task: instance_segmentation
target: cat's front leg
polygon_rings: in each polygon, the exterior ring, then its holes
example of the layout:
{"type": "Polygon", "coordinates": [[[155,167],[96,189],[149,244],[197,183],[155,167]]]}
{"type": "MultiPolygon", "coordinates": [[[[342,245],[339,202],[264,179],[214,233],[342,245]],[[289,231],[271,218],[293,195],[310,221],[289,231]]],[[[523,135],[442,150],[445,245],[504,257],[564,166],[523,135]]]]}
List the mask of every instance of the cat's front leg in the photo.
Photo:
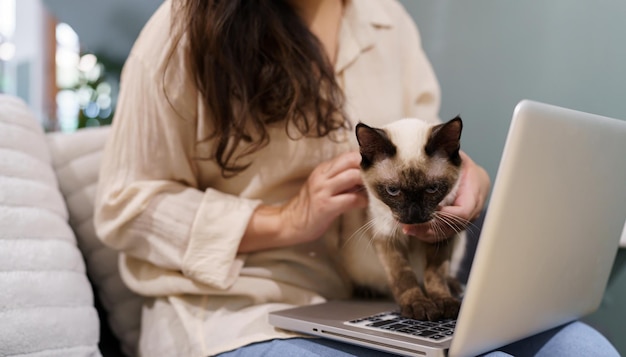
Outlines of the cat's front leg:
{"type": "Polygon", "coordinates": [[[380,260],[385,270],[387,276],[390,289],[397,304],[399,305],[402,316],[422,320],[436,320],[441,318],[441,310],[433,300],[425,295],[417,279],[408,257],[408,247],[403,244],[380,240],[375,242],[375,246],[380,260]]]}
{"type": "Polygon", "coordinates": [[[461,285],[458,280],[450,275],[450,263],[454,241],[454,237],[445,241],[432,244],[423,243],[423,248],[426,252],[426,265],[424,271],[424,289],[428,295],[438,307],[443,318],[448,318],[452,319],[457,317],[460,309],[461,301],[458,296],[461,292],[461,285]]]}

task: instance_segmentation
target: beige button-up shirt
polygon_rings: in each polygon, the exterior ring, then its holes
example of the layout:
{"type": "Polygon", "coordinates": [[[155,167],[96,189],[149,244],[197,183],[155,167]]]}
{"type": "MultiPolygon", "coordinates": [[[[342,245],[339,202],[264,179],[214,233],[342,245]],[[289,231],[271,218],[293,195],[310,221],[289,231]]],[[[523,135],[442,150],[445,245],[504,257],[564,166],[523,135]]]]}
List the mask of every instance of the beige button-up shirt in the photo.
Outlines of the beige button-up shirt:
{"type": "MultiPolygon", "coordinates": [[[[340,142],[325,138],[290,139],[282,128],[271,129],[271,143],[250,157],[251,167],[233,178],[223,178],[216,164],[207,158],[213,143],[207,140],[212,120],[202,103],[183,59],[185,40],[175,41],[170,32],[171,4],[166,0],[143,29],[124,67],[120,94],[112,130],[105,150],[96,203],[96,232],[106,244],[121,251],[121,276],[133,291],[153,298],[143,309],[140,351],[145,356],[208,356],[258,341],[294,336],[268,325],[267,314],[271,310],[349,296],[349,289],[336,272],[322,240],[292,247],[243,255],[237,253],[239,243],[252,213],[260,203],[278,204],[294,196],[316,165],[343,152],[356,149],[352,131],[340,132],[340,142]]],[[[335,74],[346,95],[346,110],[354,126],[359,120],[376,127],[405,116],[437,120],[440,92],[433,70],[422,49],[418,32],[410,16],[395,0],[347,0],[341,25],[335,74]]],[[[352,234],[339,220],[326,233],[327,237],[352,234]]]]}

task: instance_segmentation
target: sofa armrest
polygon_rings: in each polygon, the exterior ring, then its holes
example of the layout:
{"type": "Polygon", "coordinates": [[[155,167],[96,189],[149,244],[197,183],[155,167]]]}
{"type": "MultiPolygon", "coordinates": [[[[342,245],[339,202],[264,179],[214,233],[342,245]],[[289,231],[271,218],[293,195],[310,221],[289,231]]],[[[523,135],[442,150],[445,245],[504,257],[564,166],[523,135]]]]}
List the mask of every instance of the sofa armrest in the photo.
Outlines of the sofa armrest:
{"type": "Polygon", "coordinates": [[[87,277],[81,253],[77,247],[75,236],[68,223],[68,213],[53,170],[43,130],[23,101],[12,96],[0,95],[0,287],[0,356],[98,356],[99,320],[95,307],[91,286],[87,277]]]}
{"type": "Polygon", "coordinates": [[[87,273],[106,312],[106,321],[112,332],[120,342],[120,346],[124,354],[130,357],[136,354],[140,329],[141,309],[144,302],[144,298],[130,291],[121,279],[118,266],[119,256],[118,252],[104,245],[96,235],[93,220],[95,196],[102,153],[110,127],[101,127],[81,129],[72,133],[49,133],[46,137],[54,170],[69,212],[69,222],[76,235],[79,247],[84,257],[87,267],[87,273]]]}

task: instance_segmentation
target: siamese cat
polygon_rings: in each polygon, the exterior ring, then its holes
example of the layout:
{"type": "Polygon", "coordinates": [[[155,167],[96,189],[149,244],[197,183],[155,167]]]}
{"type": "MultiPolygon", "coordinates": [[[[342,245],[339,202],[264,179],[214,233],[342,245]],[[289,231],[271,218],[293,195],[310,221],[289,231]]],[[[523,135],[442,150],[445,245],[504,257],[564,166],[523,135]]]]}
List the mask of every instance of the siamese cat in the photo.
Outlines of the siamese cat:
{"type": "Polygon", "coordinates": [[[423,320],[436,320],[444,318],[456,318],[460,307],[461,284],[454,278],[453,255],[457,262],[462,258],[464,245],[463,228],[467,222],[439,211],[440,207],[451,204],[455,198],[460,179],[462,158],[459,153],[462,121],[459,116],[443,124],[430,124],[419,119],[401,119],[382,128],[374,128],[360,122],[356,127],[356,135],[362,157],[361,172],[369,198],[368,223],[343,244],[340,250],[340,258],[346,272],[356,287],[374,294],[393,295],[403,316],[423,320]],[[456,233],[451,237],[442,237],[437,243],[428,244],[406,234],[412,225],[427,223],[441,237],[444,225],[453,228],[456,233]]]}

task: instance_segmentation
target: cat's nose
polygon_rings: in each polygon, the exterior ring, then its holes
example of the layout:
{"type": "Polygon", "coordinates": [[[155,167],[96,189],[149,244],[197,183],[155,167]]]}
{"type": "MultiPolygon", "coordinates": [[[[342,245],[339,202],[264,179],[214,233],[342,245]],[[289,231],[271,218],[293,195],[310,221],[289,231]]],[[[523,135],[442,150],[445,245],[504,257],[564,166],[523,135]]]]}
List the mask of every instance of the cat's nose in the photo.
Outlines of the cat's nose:
{"type": "Polygon", "coordinates": [[[407,224],[418,224],[427,222],[431,217],[421,208],[419,204],[414,203],[410,205],[406,211],[406,215],[402,221],[402,223],[407,224]]]}

